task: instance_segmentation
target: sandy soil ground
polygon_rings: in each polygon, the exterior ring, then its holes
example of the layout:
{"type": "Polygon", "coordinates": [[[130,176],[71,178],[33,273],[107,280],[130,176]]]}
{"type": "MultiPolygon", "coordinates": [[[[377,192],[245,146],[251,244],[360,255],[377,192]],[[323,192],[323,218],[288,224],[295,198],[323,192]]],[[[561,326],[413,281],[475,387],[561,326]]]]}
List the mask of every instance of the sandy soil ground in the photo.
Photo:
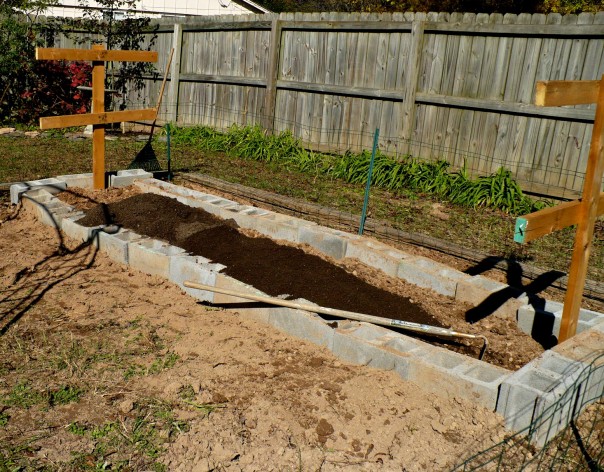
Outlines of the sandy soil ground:
{"type": "Polygon", "coordinates": [[[325,350],[232,312],[202,306],[164,280],[140,273],[115,263],[88,247],[76,247],[72,241],[61,240],[56,232],[38,223],[31,215],[3,204],[0,221],[1,352],[0,421],[0,464],[27,440],[27,454],[14,459],[56,470],[80,470],[79,465],[115,468],[125,462],[133,470],[207,471],[212,470],[447,470],[470,452],[479,450],[504,438],[499,416],[458,398],[447,398],[424,392],[417,385],[400,380],[397,374],[346,364],[325,350]],[[103,425],[111,425],[131,441],[122,443],[129,456],[115,446],[101,451],[103,425]],[[152,458],[136,439],[142,424],[156,428],[157,447],[152,458]],[[27,406],[13,400],[24,385],[55,400],[27,406]],[[79,387],[78,399],[62,404],[55,395],[67,384],[79,387]],[[149,405],[161,405],[170,412],[160,416],[149,405]],[[170,428],[162,429],[160,418],[170,417],[170,428]],[[144,409],[143,423],[134,421],[144,409]],[[78,355],[79,351],[101,353],[94,355],[78,355]]]}

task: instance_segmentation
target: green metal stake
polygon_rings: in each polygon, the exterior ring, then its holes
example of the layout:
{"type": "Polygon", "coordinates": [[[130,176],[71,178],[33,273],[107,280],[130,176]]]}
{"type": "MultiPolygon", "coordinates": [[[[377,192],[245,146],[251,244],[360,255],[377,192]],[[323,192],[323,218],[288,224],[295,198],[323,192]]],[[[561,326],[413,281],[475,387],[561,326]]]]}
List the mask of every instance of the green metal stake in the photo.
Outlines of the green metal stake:
{"type": "Polygon", "coordinates": [[[364,201],[360,223],[358,234],[361,235],[363,234],[369,200],[370,189],[373,169],[375,157],[378,145],[379,132],[379,128],[376,128],[375,132],[372,152],[370,160],[370,166],[369,166],[367,182],[365,192],[364,201]]]}
{"type": "Polygon", "coordinates": [[[168,181],[172,181],[171,162],[171,140],[170,127],[170,123],[166,123],[167,143],[167,157],[168,177],[168,181]]]}

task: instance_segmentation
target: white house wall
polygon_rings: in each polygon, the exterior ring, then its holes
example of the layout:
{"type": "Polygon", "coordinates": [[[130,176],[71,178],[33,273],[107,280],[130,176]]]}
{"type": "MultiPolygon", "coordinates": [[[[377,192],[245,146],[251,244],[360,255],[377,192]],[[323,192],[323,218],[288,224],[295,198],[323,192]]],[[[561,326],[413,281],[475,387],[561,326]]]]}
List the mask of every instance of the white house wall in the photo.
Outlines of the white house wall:
{"type": "MultiPolygon", "coordinates": [[[[210,15],[235,14],[242,14],[251,13],[249,10],[230,0],[142,0],[136,5],[135,15],[152,16],[152,17],[173,16],[210,15]]],[[[50,7],[44,14],[48,16],[73,17],[82,17],[83,9],[73,7],[80,7],[78,0],[61,0],[62,7],[50,7]]],[[[89,7],[99,7],[98,3],[91,1],[89,7]]]]}

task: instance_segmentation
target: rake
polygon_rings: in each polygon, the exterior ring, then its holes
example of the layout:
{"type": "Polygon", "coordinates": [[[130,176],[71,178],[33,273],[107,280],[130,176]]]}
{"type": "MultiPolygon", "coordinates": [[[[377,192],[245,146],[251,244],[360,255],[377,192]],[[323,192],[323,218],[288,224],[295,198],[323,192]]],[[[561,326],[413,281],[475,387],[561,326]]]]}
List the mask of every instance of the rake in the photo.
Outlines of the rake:
{"type": "Polygon", "coordinates": [[[172,47],[166,68],[157,104],[155,117],[151,125],[151,129],[148,140],[143,147],[138,153],[132,162],[129,164],[128,169],[142,169],[148,172],[162,171],[162,169],[152,146],[152,140],[162,99],[164,92],[167,79],[167,75],[171,65],[174,50],[172,47]]]}

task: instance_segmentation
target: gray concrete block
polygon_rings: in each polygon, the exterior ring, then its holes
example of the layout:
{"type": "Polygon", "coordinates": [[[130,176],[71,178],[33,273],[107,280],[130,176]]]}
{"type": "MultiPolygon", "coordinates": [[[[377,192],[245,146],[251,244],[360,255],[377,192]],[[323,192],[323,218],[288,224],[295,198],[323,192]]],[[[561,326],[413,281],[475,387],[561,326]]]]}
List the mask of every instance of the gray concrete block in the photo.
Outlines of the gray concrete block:
{"type": "Polygon", "coordinates": [[[169,280],[177,285],[188,294],[201,301],[214,302],[214,292],[188,288],[183,285],[184,281],[189,281],[211,286],[216,286],[216,279],[219,271],[226,267],[219,264],[212,264],[208,259],[198,256],[187,256],[173,257],[170,262],[169,273],[169,280]]]}
{"type": "Polygon", "coordinates": [[[559,376],[559,382],[541,395],[536,400],[532,418],[531,435],[530,439],[532,443],[541,446],[554,437],[558,432],[566,427],[573,418],[577,397],[586,387],[585,383],[588,379],[585,375],[585,364],[567,359],[552,351],[547,351],[531,364],[542,371],[553,372],[559,376]]]}
{"type": "Polygon", "coordinates": [[[427,345],[418,354],[414,353],[408,359],[407,373],[405,378],[416,383],[425,390],[436,394],[462,398],[490,409],[494,409],[496,404],[498,391],[497,378],[489,383],[489,375],[478,369],[479,361],[475,361],[464,356],[427,345]]]}
{"type": "Polygon", "coordinates": [[[22,194],[35,189],[43,189],[53,195],[61,192],[66,189],[66,183],[56,178],[39,179],[22,183],[11,185],[10,190],[10,198],[12,204],[18,204],[22,194]]]}
{"type": "Polygon", "coordinates": [[[396,353],[383,349],[383,340],[366,341],[354,336],[355,329],[343,329],[339,328],[334,330],[333,337],[333,343],[332,352],[339,358],[352,363],[360,365],[365,365],[386,370],[393,370],[395,366],[397,355],[396,353]]]}
{"type": "Polygon", "coordinates": [[[577,371],[576,366],[563,375],[559,371],[565,371],[573,364],[559,364],[557,368],[553,367],[555,362],[543,356],[526,365],[516,372],[510,375],[501,385],[500,393],[497,403],[496,411],[504,417],[506,426],[513,431],[519,431],[529,426],[534,418],[538,401],[543,402],[546,393],[554,391],[559,392],[567,389],[577,371]],[[540,364],[545,360],[547,361],[545,366],[549,368],[542,368],[540,364]]]}
{"type": "MultiPolygon", "coordinates": [[[[294,336],[314,343],[318,345],[326,347],[333,351],[334,329],[318,315],[304,311],[286,308],[275,308],[270,311],[268,322],[274,327],[294,336]]],[[[304,300],[295,300],[301,303],[309,303],[304,300]]]]}
{"type": "Polygon", "coordinates": [[[102,226],[90,227],[86,227],[79,224],[77,222],[84,214],[79,212],[71,216],[69,216],[62,219],[61,228],[64,234],[77,242],[88,242],[93,240],[102,226]]]}
{"type": "Polygon", "coordinates": [[[57,176],[57,180],[58,179],[65,182],[68,188],[74,187],[87,188],[93,188],[93,173],[82,173],[84,174],[79,174],[65,175],[57,176]]]}
{"type": "Polygon", "coordinates": [[[478,275],[458,282],[457,291],[455,295],[456,300],[470,304],[476,307],[481,307],[488,311],[488,314],[498,316],[507,319],[516,319],[518,310],[524,305],[528,304],[528,298],[524,292],[513,288],[505,284],[478,275]]]}
{"type": "Polygon", "coordinates": [[[41,204],[46,204],[53,201],[56,202],[58,201],[56,197],[41,186],[40,188],[32,188],[21,194],[21,197],[27,197],[27,201],[28,200],[41,204]]]}
{"type": "Polygon", "coordinates": [[[389,251],[389,247],[381,243],[362,239],[355,241],[348,241],[345,256],[347,258],[354,258],[369,266],[380,270],[386,274],[393,277],[398,276],[398,270],[401,260],[411,257],[403,253],[398,254],[394,251],[389,251]]]}
{"type": "Polygon", "coordinates": [[[296,225],[294,221],[286,221],[276,218],[274,214],[267,214],[256,216],[249,216],[238,223],[243,227],[257,231],[267,237],[277,240],[283,240],[293,242],[298,242],[299,225],[296,225]]]}
{"type": "Polygon", "coordinates": [[[185,255],[186,253],[183,249],[163,243],[159,241],[150,239],[129,242],[128,252],[129,264],[136,269],[151,275],[156,275],[168,278],[170,271],[170,259],[175,256],[185,255]]]}
{"type": "MultiPolygon", "coordinates": [[[[259,303],[249,299],[217,293],[214,293],[213,304],[226,308],[231,308],[244,315],[253,317],[257,320],[268,323],[270,312],[274,309],[272,305],[267,305],[259,303]]],[[[253,295],[266,296],[263,292],[251,286],[222,273],[216,273],[215,287],[243,293],[248,293],[253,295]]],[[[221,267],[220,265],[215,265],[221,267]]]]}
{"type": "Polygon", "coordinates": [[[128,170],[122,170],[117,172],[117,175],[111,175],[109,179],[109,186],[118,188],[119,187],[125,187],[131,185],[138,179],[145,179],[152,178],[153,174],[145,171],[142,169],[130,169],[128,170]]]}
{"type": "Polygon", "coordinates": [[[343,237],[344,233],[331,230],[320,226],[314,227],[304,226],[300,226],[298,233],[298,241],[301,243],[305,243],[331,257],[335,259],[341,259],[345,257],[347,245],[347,238],[343,237]]]}
{"type": "Polygon", "coordinates": [[[22,197],[22,202],[25,209],[30,212],[43,224],[50,227],[59,228],[60,224],[53,211],[54,210],[61,207],[61,203],[52,198],[42,203],[39,201],[28,197],[28,193],[24,193],[22,197]]]}
{"type": "Polygon", "coordinates": [[[113,260],[119,263],[128,264],[129,260],[129,243],[147,238],[127,229],[120,229],[116,231],[114,226],[109,228],[104,228],[98,232],[98,236],[97,243],[100,250],[113,260]]]}
{"type": "Polygon", "coordinates": [[[447,296],[454,297],[457,291],[458,281],[453,277],[438,273],[437,267],[426,267],[421,258],[414,257],[410,257],[400,262],[398,267],[397,276],[407,282],[423,288],[427,288],[433,290],[437,293],[447,296]]]}
{"type": "Polygon", "coordinates": [[[11,204],[16,205],[19,203],[21,195],[27,191],[28,189],[29,191],[29,186],[23,183],[18,183],[10,186],[10,198],[11,204]]]}

